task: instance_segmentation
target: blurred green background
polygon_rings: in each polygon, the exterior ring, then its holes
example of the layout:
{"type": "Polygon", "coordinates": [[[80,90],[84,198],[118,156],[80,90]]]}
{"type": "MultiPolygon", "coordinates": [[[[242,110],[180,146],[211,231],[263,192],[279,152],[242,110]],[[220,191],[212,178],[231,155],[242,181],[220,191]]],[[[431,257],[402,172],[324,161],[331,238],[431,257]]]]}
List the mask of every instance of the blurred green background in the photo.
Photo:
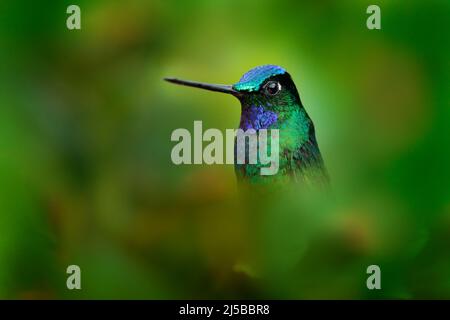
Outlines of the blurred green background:
{"type": "Polygon", "coordinates": [[[146,299],[192,298],[279,298],[300,299],[323,298],[450,298],[450,68],[450,1],[375,1],[381,8],[382,30],[366,29],[366,8],[374,1],[227,1],[223,0],[157,1],[49,1],[0,1],[0,298],[42,299],[107,298],[146,299]],[[315,123],[319,144],[332,180],[333,197],[328,201],[288,194],[251,213],[239,198],[232,165],[174,166],[170,160],[171,132],[178,127],[192,129],[194,120],[203,120],[205,128],[235,128],[239,123],[240,105],[233,97],[170,85],[161,80],[165,75],[216,83],[235,83],[246,70],[261,64],[276,64],[285,67],[293,77],[305,107],[315,123]],[[66,7],[74,3],[81,7],[82,30],[69,31],[66,27],[66,7]],[[82,269],[82,291],[66,289],[66,268],[75,263],[82,269]],[[382,290],[369,291],[366,287],[366,267],[372,264],[380,265],[382,290]]]}

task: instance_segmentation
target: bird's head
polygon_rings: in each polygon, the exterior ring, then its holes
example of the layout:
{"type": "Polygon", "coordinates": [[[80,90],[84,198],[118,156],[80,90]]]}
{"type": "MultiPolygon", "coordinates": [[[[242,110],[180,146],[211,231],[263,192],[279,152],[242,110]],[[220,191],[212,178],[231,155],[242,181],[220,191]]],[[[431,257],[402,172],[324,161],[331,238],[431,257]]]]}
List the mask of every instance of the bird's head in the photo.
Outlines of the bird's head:
{"type": "Polygon", "coordinates": [[[290,75],[283,68],[273,65],[262,65],[254,68],[245,73],[238,82],[233,85],[223,85],[204,83],[173,78],[165,78],[166,81],[177,84],[230,94],[238,98],[241,102],[243,108],[257,105],[262,107],[267,110],[271,110],[297,108],[301,106],[300,99],[295,85],[290,75]]]}

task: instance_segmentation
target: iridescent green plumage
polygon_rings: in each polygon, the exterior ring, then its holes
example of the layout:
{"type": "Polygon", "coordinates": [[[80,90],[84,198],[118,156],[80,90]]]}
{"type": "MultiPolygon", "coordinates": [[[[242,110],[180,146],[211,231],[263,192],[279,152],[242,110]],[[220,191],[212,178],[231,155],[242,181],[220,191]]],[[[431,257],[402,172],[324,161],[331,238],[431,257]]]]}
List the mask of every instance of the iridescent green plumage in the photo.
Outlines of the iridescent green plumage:
{"type": "MultiPolygon", "coordinates": [[[[316,139],[314,125],[303,106],[294,83],[289,74],[282,68],[271,64],[254,68],[245,74],[240,81],[232,86],[225,86],[204,84],[172,79],[167,79],[175,83],[198,87],[214,91],[230,93],[237,97],[241,103],[241,110],[240,129],[246,130],[254,129],[258,135],[261,129],[279,129],[279,169],[276,175],[261,175],[261,167],[267,166],[260,163],[252,164],[235,164],[236,173],[239,180],[253,184],[296,182],[308,185],[328,185],[328,178],[316,139]]],[[[270,154],[270,139],[267,150],[270,154]]]]}
{"type": "Polygon", "coordinates": [[[294,83],[288,73],[276,66],[262,66],[249,71],[243,78],[246,85],[242,85],[242,80],[232,87],[243,93],[241,99],[242,111],[240,127],[245,130],[252,128],[257,129],[279,129],[279,172],[273,176],[262,176],[256,168],[262,164],[253,165],[249,164],[236,165],[236,170],[238,177],[251,183],[267,183],[293,181],[309,184],[327,184],[328,178],[316,140],[314,125],[303,106],[294,83]],[[265,86],[270,82],[280,83],[280,89],[276,94],[272,95],[265,91],[265,86]],[[274,113],[276,120],[265,126],[261,124],[260,119],[265,113],[274,113]],[[252,117],[251,121],[246,121],[250,110],[252,117]],[[249,82],[253,83],[255,87],[248,87],[249,82]],[[254,110],[259,110],[260,117],[254,110]],[[260,69],[267,70],[261,73],[260,69]],[[271,71],[275,68],[276,72],[271,71]]]}

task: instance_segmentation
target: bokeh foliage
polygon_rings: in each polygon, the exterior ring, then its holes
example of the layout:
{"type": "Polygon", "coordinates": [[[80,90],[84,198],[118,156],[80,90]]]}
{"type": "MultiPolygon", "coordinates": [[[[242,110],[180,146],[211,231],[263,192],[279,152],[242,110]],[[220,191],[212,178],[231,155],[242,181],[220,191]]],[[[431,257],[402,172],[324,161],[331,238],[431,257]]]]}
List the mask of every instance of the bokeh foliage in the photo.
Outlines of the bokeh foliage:
{"type": "Polygon", "coordinates": [[[0,298],[425,298],[450,298],[450,66],[450,1],[377,1],[382,11],[382,31],[366,29],[366,9],[373,1],[269,1],[145,0],[111,1],[2,1],[0,7],[0,298]],[[170,162],[171,132],[177,128],[192,128],[194,120],[203,120],[204,126],[222,129],[237,127],[241,108],[232,97],[169,85],[161,80],[165,75],[218,83],[234,83],[249,68],[266,63],[282,65],[293,75],[306,109],[315,122],[318,140],[333,183],[333,196],[326,201],[294,192],[280,195],[268,203],[253,199],[245,202],[238,194],[232,166],[175,166],[170,162]],[[82,269],[82,291],[67,291],[65,267],[77,263],[82,269]],[[82,31],[68,31],[65,25],[67,5],[79,4],[82,11],[82,31]],[[366,267],[374,263],[382,268],[382,291],[366,290],[366,267]]]}

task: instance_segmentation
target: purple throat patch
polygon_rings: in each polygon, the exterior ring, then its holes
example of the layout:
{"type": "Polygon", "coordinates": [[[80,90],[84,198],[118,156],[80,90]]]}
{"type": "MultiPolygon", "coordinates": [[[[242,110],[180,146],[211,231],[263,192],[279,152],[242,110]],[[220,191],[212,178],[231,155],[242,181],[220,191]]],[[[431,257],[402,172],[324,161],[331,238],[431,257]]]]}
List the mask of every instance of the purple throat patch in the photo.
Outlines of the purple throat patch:
{"type": "Polygon", "coordinates": [[[252,129],[257,130],[262,129],[266,129],[270,126],[277,121],[278,117],[277,113],[273,112],[274,111],[265,110],[263,106],[255,106],[253,105],[242,110],[240,124],[240,128],[244,130],[252,129]]]}

